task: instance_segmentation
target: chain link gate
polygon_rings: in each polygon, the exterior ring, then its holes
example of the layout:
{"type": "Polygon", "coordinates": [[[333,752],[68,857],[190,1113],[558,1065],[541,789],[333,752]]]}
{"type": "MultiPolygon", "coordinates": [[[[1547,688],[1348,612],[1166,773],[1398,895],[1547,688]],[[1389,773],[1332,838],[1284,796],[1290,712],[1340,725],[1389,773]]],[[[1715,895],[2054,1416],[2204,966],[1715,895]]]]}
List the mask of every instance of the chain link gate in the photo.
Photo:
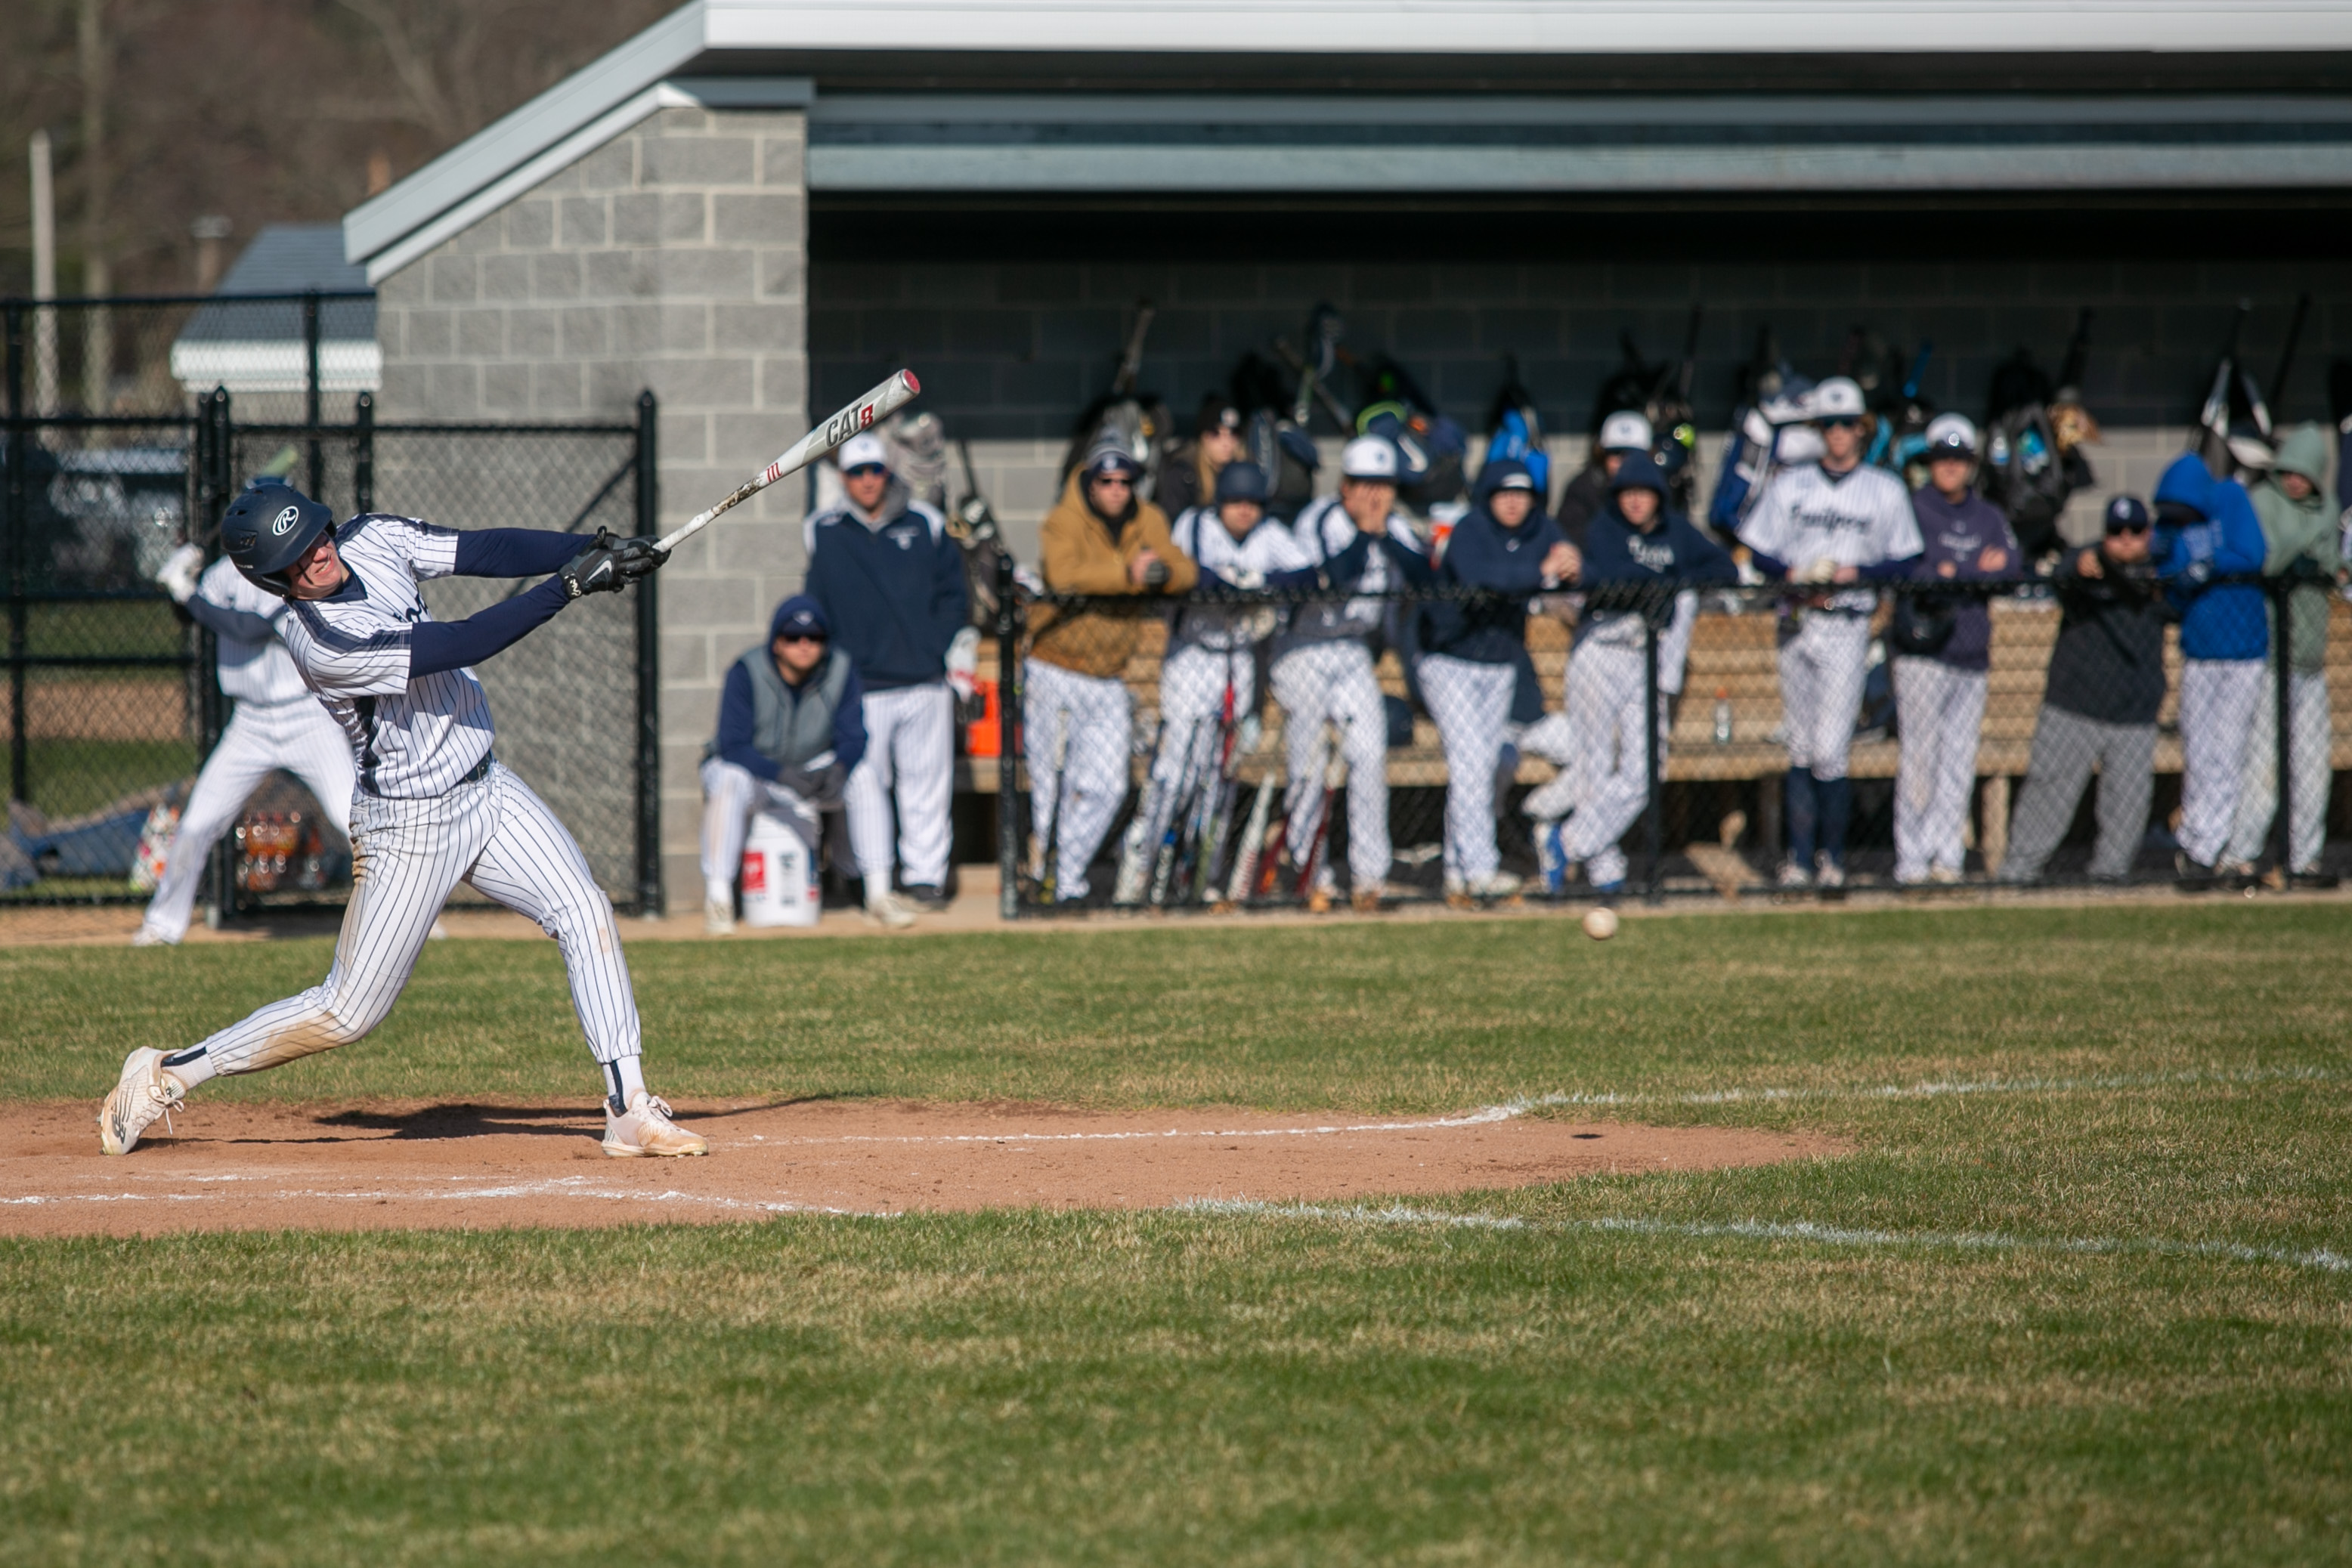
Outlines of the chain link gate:
{"type": "MultiPolygon", "coordinates": [[[[0,841],[0,903],[121,903],[144,898],[133,864],[151,810],[179,804],[230,716],[214,676],[214,643],[153,585],[153,571],[184,538],[215,555],[221,509],[255,476],[282,476],[345,516],[380,508],[455,528],[529,527],[634,535],[656,531],[653,397],[641,397],[634,423],[533,425],[377,422],[371,393],[355,394],[349,423],[325,423],[322,393],[362,376],[351,297],[313,295],[255,299],[7,300],[6,444],[0,446],[0,542],[6,560],[8,831],[0,841]],[[117,412],[90,416],[59,408],[60,393],[86,382],[75,351],[130,367],[115,377],[117,412]],[[241,374],[263,388],[248,398],[217,386],[200,394],[171,375],[194,369],[241,374]],[[253,370],[258,339],[288,362],[253,370]]],[[[572,829],[602,887],[625,911],[659,911],[656,606],[650,588],[582,603],[478,671],[499,725],[499,756],[534,787],[572,829]]],[[[348,886],[348,845],[292,777],[279,772],[247,802],[245,815],[293,853],[241,879],[235,834],[221,842],[207,873],[207,903],[223,914],[340,901],[348,886]]],[[[426,586],[436,616],[460,619],[514,591],[511,583],[450,578],[426,586]]]]}

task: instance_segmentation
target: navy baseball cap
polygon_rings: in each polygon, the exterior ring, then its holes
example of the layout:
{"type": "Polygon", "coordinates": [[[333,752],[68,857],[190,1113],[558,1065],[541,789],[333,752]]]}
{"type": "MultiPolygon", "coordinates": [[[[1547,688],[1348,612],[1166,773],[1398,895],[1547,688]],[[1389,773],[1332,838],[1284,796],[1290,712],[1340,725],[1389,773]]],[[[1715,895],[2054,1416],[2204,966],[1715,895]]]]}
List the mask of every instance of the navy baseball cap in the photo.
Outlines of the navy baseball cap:
{"type": "Polygon", "coordinates": [[[2105,507],[2103,519],[2105,531],[2110,533],[2147,531],[2151,526],[2151,516],[2145,505],[2137,497],[2126,495],[2118,495],[2111,499],[2105,507]]]}
{"type": "Polygon", "coordinates": [[[1266,487],[1264,475],[1254,462],[1238,461],[1227,465],[1219,472],[1214,487],[1214,501],[1220,506],[1231,502],[1248,502],[1263,506],[1266,498],[1266,487]]]}
{"type": "Polygon", "coordinates": [[[822,609],[813,597],[803,594],[790,597],[780,604],[772,622],[771,641],[782,637],[809,637],[829,641],[829,625],[822,609]]]}

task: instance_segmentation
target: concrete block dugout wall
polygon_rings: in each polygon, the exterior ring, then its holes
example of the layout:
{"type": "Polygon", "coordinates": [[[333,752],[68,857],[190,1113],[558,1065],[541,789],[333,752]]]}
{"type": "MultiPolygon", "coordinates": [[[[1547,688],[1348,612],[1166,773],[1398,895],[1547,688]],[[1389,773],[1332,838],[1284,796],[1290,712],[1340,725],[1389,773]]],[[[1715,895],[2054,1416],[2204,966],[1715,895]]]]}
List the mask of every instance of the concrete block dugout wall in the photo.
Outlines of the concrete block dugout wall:
{"type": "MultiPolygon", "coordinates": [[[[659,484],[664,528],[678,524],[754,474],[807,425],[805,120],[798,111],[720,112],[664,109],[379,283],[378,330],[384,363],[380,418],[511,421],[633,418],[639,391],[650,387],[659,399],[659,484]]],[[[698,902],[698,764],[727,664],[761,637],[773,606],[802,581],[801,486],[784,484],[738,507],[688,544],[660,575],[663,845],[666,889],[674,906],[698,902]]]]}

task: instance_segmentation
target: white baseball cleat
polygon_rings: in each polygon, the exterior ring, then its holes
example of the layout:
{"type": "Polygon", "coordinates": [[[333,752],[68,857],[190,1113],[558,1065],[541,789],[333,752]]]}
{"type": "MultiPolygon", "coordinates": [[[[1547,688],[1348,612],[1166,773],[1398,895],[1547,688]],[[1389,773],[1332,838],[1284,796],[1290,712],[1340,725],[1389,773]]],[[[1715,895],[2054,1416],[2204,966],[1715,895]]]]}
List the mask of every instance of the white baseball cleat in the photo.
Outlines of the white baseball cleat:
{"type": "Polygon", "coordinates": [[[667,1103],[641,1089],[631,1100],[628,1113],[614,1117],[607,1101],[607,1126],[601,1146],[610,1157],[673,1157],[704,1155],[709,1152],[707,1139],[674,1125],[667,1103]]]}
{"type": "Polygon", "coordinates": [[[142,925],[131,940],[131,946],[135,948],[176,946],[178,941],[142,925]]]}
{"type": "Polygon", "coordinates": [[[163,1051],[143,1047],[130,1053],[115,1088],[105,1100],[97,1117],[102,1153],[111,1155],[128,1154],[156,1119],[168,1119],[170,1112],[184,1103],[186,1087],[162,1066],[163,1051]]]}
{"type": "Polygon", "coordinates": [[[894,892],[881,891],[867,896],[865,914],[867,919],[892,930],[907,929],[916,924],[916,915],[911,905],[894,892]]]}
{"type": "Polygon", "coordinates": [[[734,931],[736,924],[731,900],[706,899],[704,913],[706,936],[729,936],[734,931]]]}

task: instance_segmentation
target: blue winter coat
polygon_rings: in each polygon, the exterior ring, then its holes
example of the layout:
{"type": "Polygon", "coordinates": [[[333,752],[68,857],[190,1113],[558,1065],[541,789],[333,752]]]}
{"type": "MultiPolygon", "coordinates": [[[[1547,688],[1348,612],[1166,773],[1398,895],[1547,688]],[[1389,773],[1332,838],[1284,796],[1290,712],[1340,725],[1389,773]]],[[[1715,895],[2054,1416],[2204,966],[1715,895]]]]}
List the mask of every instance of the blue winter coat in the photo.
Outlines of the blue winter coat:
{"type": "Polygon", "coordinates": [[[2187,507],[2206,520],[2186,528],[2158,527],[2152,551],[2159,578],[2168,583],[2170,599],[2180,612],[2180,645],[2185,658],[2234,662],[2264,658],[2269,651],[2266,604],[2262,589],[2251,584],[2211,584],[2210,579],[2261,573],[2266,545],[2250,497],[2234,480],[2214,480],[2196,454],[2184,454],[2167,468],[2154,496],[2157,504],[2187,507]]]}
{"type": "Polygon", "coordinates": [[[1539,562],[1564,537],[1538,503],[1517,528],[1504,528],[1486,508],[1504,474],[1528,472],[1516,459],[1497,459],[1482,469],[1472,510],[1454,528],[1436,577],[1439,583],[1488,591],[1493,596],[1424,604],[1419,638],[1423,653],[1443,653],[1469,663],[1512,664],[1524,643],[1528,601],[1543,591],[1539,562]]]}

